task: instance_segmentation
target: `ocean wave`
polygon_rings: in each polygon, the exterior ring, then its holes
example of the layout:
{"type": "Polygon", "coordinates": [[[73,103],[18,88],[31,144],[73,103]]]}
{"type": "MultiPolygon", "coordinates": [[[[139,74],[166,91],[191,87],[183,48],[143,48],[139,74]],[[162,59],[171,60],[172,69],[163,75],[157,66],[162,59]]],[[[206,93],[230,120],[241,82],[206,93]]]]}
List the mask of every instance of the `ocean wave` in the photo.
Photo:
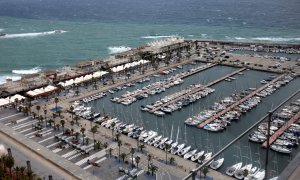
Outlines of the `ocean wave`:
{"type": "Polygon", "coordinates": [[[179,37],[178,35],[152,35],[148,36],[143,36],[140,38],[147,39],[155,39],[166,38],[179,37]]]}
{"type": "MultiPolygon", "coordinates": [[[[300,38],[293,38],[277,37],[253,37],[249,38],[241,37],[234,37],[235,40],[245,40],[260,41],[265,41],[280,42],[298,41],[300,41],[300,38]]],[[[226,36],[224,37],[227,39],[231,39],[230,37],[226,36]]]]}
{"type": "Polygon", "coordinates": [[[245,40],[247,38],[240,37],[236,37],[233,39],[240,40],[245,40]]]}
{"type": "Polygon", "coordinates": [[[114,54],[124,52],[132,49],[130,47],[122,46],[110,46],[112,47],[108,47],[109,53],[110,54],[114,54]]]}
{"type": "Polygon", "coordinates": [[[6,34],[5,36],[1,36],[0,38],[16,38],[31,37],[44,36],[48,35],[59,34],[65,33],[68,31],[60,30],[55,30],[53,31],[40,32],[32,33],[28,33],[12,34],[6,34]]]}
{"type": "Polygon", "coordinates": [[[6,79],[10,78],[14,81],[20,80],[21,78],[21,76],[9,75],[0,75],[0,84],[2,84],[6,83],[6,79]]]}
{"type": "Polygon", "coordinates": [[[249,38],[253,40],[264,41],[271,41],[280,42],[295,41],[300,41],[300,37],[292,38],[276,37],[257,37],[253,38],[249,38]]]}
{"type": "Polygon", "coordinates": [[[37,73],[41,71],[41,68],[40,67],[36,67],[31,69],[25,70],[12,70],[12,73],[17,74],[33,74],[37,73]]]}

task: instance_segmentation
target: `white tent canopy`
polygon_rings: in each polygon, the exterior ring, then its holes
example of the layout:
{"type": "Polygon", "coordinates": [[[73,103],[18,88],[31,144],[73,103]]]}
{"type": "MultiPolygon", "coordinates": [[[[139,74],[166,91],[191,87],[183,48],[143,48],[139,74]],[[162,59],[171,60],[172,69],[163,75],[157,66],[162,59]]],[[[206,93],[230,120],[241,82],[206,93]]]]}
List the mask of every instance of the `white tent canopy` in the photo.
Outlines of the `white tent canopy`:
{"type": "Polygon", "coordinates": [[[18,94],[13,95],[15,96],[8,97],[4,99],[5,98],[1,98],[0,101],[0,107],[3,106],[7,105],[11,103],[15,102],[16,99],[20,100],[25,99],[27,99],[25,97],[18,94]]]}

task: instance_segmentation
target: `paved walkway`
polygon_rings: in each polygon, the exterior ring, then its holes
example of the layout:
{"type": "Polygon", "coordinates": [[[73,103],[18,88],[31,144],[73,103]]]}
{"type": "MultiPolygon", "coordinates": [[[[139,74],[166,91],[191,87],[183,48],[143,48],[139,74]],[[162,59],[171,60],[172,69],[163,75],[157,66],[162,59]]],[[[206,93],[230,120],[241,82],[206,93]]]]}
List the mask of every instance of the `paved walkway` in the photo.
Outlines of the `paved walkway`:
{"type": "Polygon", "coordinates": [[[40,162],[42,162],[49,167],[54,171],[59,174],[61,174],[62,179],[87,179],[91,180],[96,179],[94,180],[99,179],[71,162],[54,153],[53,154],[50,150],[34,141],[15,131],[9,127],[6,126],[1,123],[0,124],[0,134],[1,140],[5,138],[6,139],[7,139],[9,143],[15,146],[19,147],[20,150],[23,150],[23,152],[30,155],[30,157],[34,158],[40,162]]]}

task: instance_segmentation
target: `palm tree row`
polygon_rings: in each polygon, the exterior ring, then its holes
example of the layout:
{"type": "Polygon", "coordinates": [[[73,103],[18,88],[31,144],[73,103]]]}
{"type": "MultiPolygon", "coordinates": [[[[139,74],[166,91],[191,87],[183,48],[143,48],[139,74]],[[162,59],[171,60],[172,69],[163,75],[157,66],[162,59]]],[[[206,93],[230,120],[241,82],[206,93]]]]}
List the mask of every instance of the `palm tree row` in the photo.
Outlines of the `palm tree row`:
{"type": "Polygon", "coordinates": [[[22,167],[16,166],[15,165],[15,161],[13,157],[11,155],[7,154],[6,155],[2,155],[0,158],[0,179],[7,180],[12,180],[10,179],[19,180],[33,180],[38,179],[36,180],[41,180],[41,178],[37,177],[31,170],[23,166],[22,167]]]}

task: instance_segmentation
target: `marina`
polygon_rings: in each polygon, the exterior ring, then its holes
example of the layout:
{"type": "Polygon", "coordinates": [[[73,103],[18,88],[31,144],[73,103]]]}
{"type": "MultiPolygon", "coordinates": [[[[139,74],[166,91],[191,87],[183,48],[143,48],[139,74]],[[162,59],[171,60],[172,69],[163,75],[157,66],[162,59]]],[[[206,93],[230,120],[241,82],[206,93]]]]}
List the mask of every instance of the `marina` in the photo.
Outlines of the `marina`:
{"type": "MultiPolygon", "coordinates": [[[[139,149],[141,144],[146,146],[146,152],[158,158],[154,162],[161,167],[159,174],[163,176],[171,170],[178,180],[199,165],[206,163],[213,175],[220,176],[224,179],[234,177],[238,179],[263,179],[266,173],[262,158],[266,153],[260,144],[249,143],[249,137],[262,143],[266,140],[263,134],[250,134],[246,137],[240,139],[234,146],[230,147],[220,155],[211,159],[224,145],[240,134],[266,114],[272,107],[278,105],[291,94],[298,90],[300,81],[296,73],[292,73],[287,70],[270,70],[262,71],[258,65],[254,68],[250,65],[230,64],[239,55],[228,53],[230,61],[222,62],[217,57],[225,58],[226,54],[221,46],[204,44],[200,46],[189,41],[185,42],[179,39],[182,54],[186,57],[179,61],[176,53],[165,54],[158,52],[160,58],[171,56],[170,65],[162,60],[160,64],[153,63],[145,60],[135,60],[111,67],[92,72],[88,71],[75,77],[58,81],[56,85],[37,88],[21,94],[34,99],[39,105],[54,114],[55,124],[61,124],[57,130],[50,120],[42,123],[32,115],[27,119],[8,113],[7,117],[0,117],[5,125],[42,145],[54,153],[86,170],[91,169],[91,164],[85,162],[89,159],[93,162],[101,163],[105,162],[109,163],[113,160],[103,154],[105,149],[95,149],[93,143],[84,141],[94,138],[92,134],[85,131],[95,125],[99,126],[101,134],[96,136],[115,149],[114,154],[117,159],[121,159],[118,150],[118,137],[127,144],[122,150],[126,152],[132,147],[139,149]],[[78,136],[64,134],[64,128],[74,128],[70,121],[75,117],[80,122],[75,125],[78,136]],[[177,165],[168,165],[164,161],[166,155],[175,158],[177,165]],[[246,170],[250,173],[246,176],[242,173],[246,170]],[[10,120],[16,118],[17,124],[10,120]],[[194,120],[190,117],[196,117],[201,119],[194,120]],[[222,134],[214,132],[222,130],[222,134]],[[82,135],[82,128],[86,129],[82,135]],[[59,98],[57,102],[54,97],[59,98]]],[[[274,168],[271,175],[268,171],[268,177],[277,177],[289,161],[282,152],[292,158],[298,151],[296,145],[293,151],[280,147],[292,142],[277,139],[288,127],[283,126],[271,136],[270,141],[276,142],[271,145],[271,150],[272,159],[280,164],[269,163],[268,169],[274,168]]],[[[299,114],[295,114],[288,122],[289,127],[299,118],[299,114]]],[[[158,42],[153,44],[167,44],[174,48],[177,47],[168,41],[158,42]]],[[[10,97],[0,101],[10,105],[10,97]]],[[[147,154],[139,153],[142,158],[147,159],[147,154]]],[[[300,138],[288,134],[290,139],[300,138]]],[[[33,110],[40,113],[35,104],[33,110]]],[[[265,123],[259,127],[265,130],[265,123]]],[[[294,129],[298,129],[298,125],[293,125],[294,129]]],[[[19,104],[27,104],[25,100],[19,104]]],[[[138,169],[132,173],[144,170],[138,169]]],[[[114,175],[113,178],[122,178],[114,175]]],[[[163,47],[158,51],[164,51],[163,47]]]]}

